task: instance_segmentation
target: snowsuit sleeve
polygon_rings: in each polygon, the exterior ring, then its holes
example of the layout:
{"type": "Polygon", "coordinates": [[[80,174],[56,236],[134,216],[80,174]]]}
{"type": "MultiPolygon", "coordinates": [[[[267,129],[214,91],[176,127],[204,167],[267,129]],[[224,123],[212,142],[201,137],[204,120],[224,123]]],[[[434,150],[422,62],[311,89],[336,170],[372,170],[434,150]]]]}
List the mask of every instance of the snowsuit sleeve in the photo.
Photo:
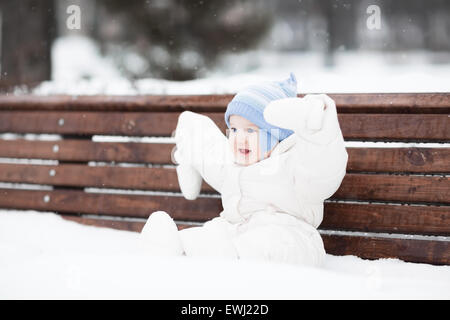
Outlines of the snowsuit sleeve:
{"type": "Polygon", "coordinates": [[[280,127],[293,130],[297,140],[292,155],[288,160],[293,176],[296,195],[301,203],[305,205],[309,204],[317,206],[336,192],[345,176],[348,157],[338,120],[335,102],[325,94],[318,95],[307,95],[303,98],[289,98],[272,101],[266,108],[264,114],[266,121],[280,127]]]}
{"type": "Polygon", "coordinates": [[[223,183],[225,175],[226,165],[230,160],[230,152],[227,138],[210,118],[201,114],[189,111],[185,111],[180,114],[175,132],[176,151],[174,157],[177,163],[189,164],[193,166],[207,183],[218,192],[221,193],[223,183]]]}

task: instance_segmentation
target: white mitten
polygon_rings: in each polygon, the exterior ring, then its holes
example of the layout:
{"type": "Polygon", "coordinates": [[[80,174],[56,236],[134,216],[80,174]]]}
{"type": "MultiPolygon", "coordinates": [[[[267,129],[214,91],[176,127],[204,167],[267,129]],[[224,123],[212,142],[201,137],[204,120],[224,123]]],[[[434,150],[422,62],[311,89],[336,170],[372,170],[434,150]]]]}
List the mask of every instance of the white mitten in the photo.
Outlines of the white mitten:
{"type": "Polygon", "coordinates": [[[176,149],[173,155],[174,159],[177,164],[176,170],[180,189],[184,197],[188,200],[195,200],[200,193],[203,178],[198,171],[193,165],[194,157],[188,152],[193,152],[190,142],[188,134],[190,130],[185,119],[180,117],[175,133],[176,149]]]}
{"type": "Polygon", "coordinates": [[[276,126],[292,130],[298,133],[304,132],[305,130],[314,131],[320,130],[322,128],[325,105],[323,101],[313,96],[307,96],[303,98],[292,97],[275,100],[270,102],[264,111],[264,117],[266,121],[276,126]]]}
{"type": "Polygon", "coordinates": [[[276,126],[292,130],[304,139],[317,144],[325,145],[331,142],[340,134],[340,130],[335,102],[331,98],[324,94],[309,94],[302,98],[292,97],[271,101],[264,111],[264,116],[266,121],[276,126]]]}
{"type": "Polygon", "coordinates": [[[188,200],[195,200],[198,196],[200,192],[202,183],[202,177],[194,167],[188,164],[180,163],[176,168],[178,178],[178,182],[182,193],[184,197],[188,200]]]}
{"type": "Polygon", "coordinates": [[[324,102],[323,101],[313,97],[309,98],[308,96],[304,99],[309,102],[309,108],[310,106],[309,112],[307,116],[307,119],[306,128],[311,131],[317,131],[321,129],[322,129],[324,116],[324,112],[326,107],[324,102]]]}

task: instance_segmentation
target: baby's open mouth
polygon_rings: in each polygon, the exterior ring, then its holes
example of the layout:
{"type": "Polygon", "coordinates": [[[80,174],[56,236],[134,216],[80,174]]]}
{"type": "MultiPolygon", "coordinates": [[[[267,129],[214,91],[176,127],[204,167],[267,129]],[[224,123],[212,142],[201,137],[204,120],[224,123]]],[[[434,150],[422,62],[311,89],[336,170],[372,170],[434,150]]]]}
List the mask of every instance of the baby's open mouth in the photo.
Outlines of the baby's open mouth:
{"type": "Polygon", "coordinates": [[[250,150],[248,149],[238,149],[240,153],[245,155],[250,153],[250,150]]]}

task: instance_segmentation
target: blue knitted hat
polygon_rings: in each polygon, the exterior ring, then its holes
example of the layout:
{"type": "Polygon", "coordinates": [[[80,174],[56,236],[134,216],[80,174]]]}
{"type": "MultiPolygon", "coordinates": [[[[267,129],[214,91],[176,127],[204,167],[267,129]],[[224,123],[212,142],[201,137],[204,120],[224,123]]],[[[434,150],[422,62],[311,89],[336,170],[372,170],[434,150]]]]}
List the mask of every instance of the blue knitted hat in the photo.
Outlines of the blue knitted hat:
{"type": "Polygon", "coordinates": [[[263,114],[265,108],[271,101],[291,97],[297,97],[297,82],[294,74],[291,72],[289,78],[283,81],[266,82],[259,84],[247,87],[237,93],[228,105],[225,114],[225,122],[230,129],[229,117],[234,114],[242,116],[256,125],[260,128],[260,149],[262,154],[272,149],[275,144],[283,140],[292,134],[292,130],[282,128],[272,125],[265,121],[263,114]]]}

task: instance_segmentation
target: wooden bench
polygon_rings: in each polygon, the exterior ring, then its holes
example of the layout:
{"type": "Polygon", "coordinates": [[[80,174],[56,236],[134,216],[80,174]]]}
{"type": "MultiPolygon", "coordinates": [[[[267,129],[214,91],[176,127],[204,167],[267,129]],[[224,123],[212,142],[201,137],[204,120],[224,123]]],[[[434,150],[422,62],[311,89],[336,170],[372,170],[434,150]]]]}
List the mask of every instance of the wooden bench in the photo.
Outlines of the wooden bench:
{"type": "MultiPolygon", "coordinates": [[[[178,223],[180,228],[197,225],[218,215],[222,210],[220,195],[203,181],[202,196],[193,201],[186,200],[181,195],[171,154],[174,146],[172,135],[180,112],[189,110],[207,115],[225,132],[224,110],[234,95],[204,95],[200,96],[1,96],[0,102],[0,208],[55,212],[68,219],[90,225],[101,226],[140,232],[149,214],[158,210],[166,210],[178,223]],[[131,140],[102,141],[104,135],[126,137],[131,140]],[[56,136],[37,136],[28,134],[55,134],[56,136]],[[161,139],[144,137],[166,137],[166,142],[161,139]],[[37,161],[24,159],[42,159],[37,161]]],[[[319,228],[328,253],[335,255],[355,255],[366,259],[397,258],[406,261],[450,265],[450,147],[450,93],[426,93],[420,94],[329,94],[337,103],[339,120],[349,154],[347,173],[338,191],[326,202],[323,222],[319,228]],[[413,142],[430,144],[417,146],[394,144],[380,145],[369,142],[413,142]]]]}

